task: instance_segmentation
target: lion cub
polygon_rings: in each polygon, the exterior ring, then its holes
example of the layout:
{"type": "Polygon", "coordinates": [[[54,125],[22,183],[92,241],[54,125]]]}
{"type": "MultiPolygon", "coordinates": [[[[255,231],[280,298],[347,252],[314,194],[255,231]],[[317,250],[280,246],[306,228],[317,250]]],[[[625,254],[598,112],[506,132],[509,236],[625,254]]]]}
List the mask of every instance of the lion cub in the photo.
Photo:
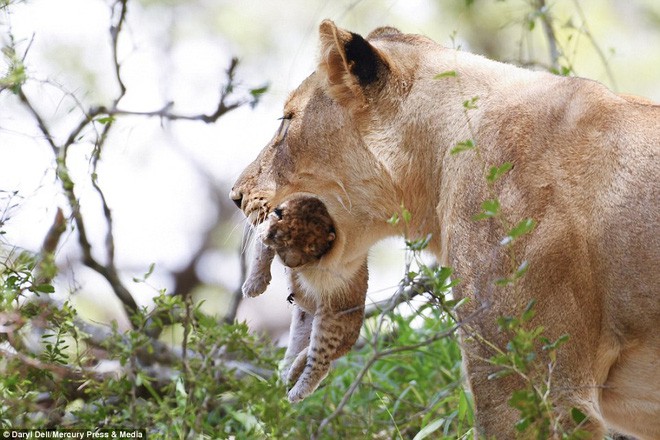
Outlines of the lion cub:
{"type": "Polygon", "coordinates": [[[276,252],[285,265],[291,268],[295,268],[317,260],[329,250],[335,238],[334,224],[325,206],[319,199],[309,196],[302,196],[286,201],[274,210],[258,228],[258,235],[255,245],[253,260],[249,273],[242,287],[244,297],[254,297],[263,293],[271,280],[270,267],[276,252]]]}
{"type": "Polygon", "coordinates": [[[258,228],[253,260],[248,276],[242,287],[244,297],[255,297],[264,292],[271,279],[270,266],[276,252],[285,264],[293,270],[289,271],[290,294],[288,300],[294,304],[288,346],[282,366],[282,378],[289,386],[288,398],[292,402],[300,401],[313,392],[328,373],[332,361],[347,353],[355,343],[359,335],[364,316],[364,305],[368,276],[365,262],[352,279],[343,284],[341,288],[331,294],[325,294],[302,287],[299,270],[324,271],[310,264],[317,261],[330,250],[336,237],[333,221],[323,203],[315,197],[303,196],[286,201],[274,210],[258,228]]]}

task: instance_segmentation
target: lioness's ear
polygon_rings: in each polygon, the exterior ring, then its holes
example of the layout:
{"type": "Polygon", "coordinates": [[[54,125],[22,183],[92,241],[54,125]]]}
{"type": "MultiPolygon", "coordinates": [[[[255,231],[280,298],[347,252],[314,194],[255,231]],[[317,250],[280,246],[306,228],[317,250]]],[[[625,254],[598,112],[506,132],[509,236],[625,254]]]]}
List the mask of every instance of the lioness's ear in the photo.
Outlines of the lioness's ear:
{"type": "Polygon", "coordinates": [[[365,104],[364,88],[379,80],[379,75],[386,71],[388,64],[380,52],[360,35],[338,28],[331,20],[324,20],[320,26],[321,56],[319,67],[319,72],[325,75],[329,86],[329,92],[332,97],[342,104],[365,104]]]}

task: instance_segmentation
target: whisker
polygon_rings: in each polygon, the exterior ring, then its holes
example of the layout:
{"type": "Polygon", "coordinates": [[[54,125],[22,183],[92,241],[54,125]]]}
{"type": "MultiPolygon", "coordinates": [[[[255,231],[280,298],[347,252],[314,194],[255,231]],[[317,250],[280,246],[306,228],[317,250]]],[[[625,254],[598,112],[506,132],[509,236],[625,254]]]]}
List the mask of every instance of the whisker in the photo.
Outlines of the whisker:
{"type": "Polygon", "coordinates": [[[348,193],[346,189],[341,181],[336,181],[335,183],[339,186],[345,195],[349,205],[348,208],[345,204],[343,200],[340,196],[337,196],[337,199],[344,209],[345,209],[350,213],[352,210],[352,202],[348,193]]]}
{"type": "Polygon", "coordinates": [[[252,247],[254,240],[254,228],[251,224],[246,222],[244,226],[242,239],[241,244],[241,254],[245,254],[250,247],[252,247]]]}
{"type": "Polygon", "coordinates": [[[247,217],[243,216],[241,216],[240,220],[236,221],[234,225],[227,235],[226,236],[223,245],[226,245],[230,238],[232,238],[233,234],[236,233],[237,229],[245,223],[249,222],[248,221],[247,217]]]}

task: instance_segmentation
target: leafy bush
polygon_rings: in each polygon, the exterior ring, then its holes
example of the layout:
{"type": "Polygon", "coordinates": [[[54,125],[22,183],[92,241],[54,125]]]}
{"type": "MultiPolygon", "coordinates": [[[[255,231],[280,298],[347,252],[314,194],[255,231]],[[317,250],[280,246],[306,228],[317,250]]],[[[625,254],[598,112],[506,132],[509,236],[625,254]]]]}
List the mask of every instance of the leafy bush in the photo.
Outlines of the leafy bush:
{"type": "Polygon", "coordinates": [[[245,324],[224,324],[201,311],[200,307],[178,297],[163,295],[156,299],[157,307],[151,311],[141,310],[132,316],[135,329],[121,334],[116,328],[97,328],[83,322],[68,302],[59,304],[34,288],[32,272],[36,259],[22,252],[16,259],[6,258],[0,280],[3,286],[2,321],[9,339],[28,332],[40,334],[42,338],[21,352],[5,345],[0,388],[3,404],[1,427],[125,427],[146,428],[152,438],[358,438],[421,437],[436,429],[450,439],[471,428],[472,420],[467,397],[460,386],[460,353],[452,334],[456,324],[432,300],[413,304],[413,300],[390,303],[385,313],[375,313],[367,321],[360,347],[338,362],[321,389],[299,405],[286,402],[284,385],[278,380],[277,365],[284,353],[268,339],[251,334],[245,324]],[[179,315],[179,341],[174,347],[154,340],[146,334],[153,317],[179,315]]]}

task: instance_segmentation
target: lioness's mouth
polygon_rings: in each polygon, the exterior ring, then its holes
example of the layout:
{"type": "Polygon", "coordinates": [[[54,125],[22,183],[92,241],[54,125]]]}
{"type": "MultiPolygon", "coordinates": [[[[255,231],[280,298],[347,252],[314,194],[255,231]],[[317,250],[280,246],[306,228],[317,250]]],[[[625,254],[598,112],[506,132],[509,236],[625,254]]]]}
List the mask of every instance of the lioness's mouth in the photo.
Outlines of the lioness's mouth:
{"type": "Polygon", "coordinates": [[[258,210],[254,210],[249,213],[246,213],[246,217],[247,219],[253,227],[257,227],[265,221],[269,214],[268,212],[264,213],[262,211],[258,210]]]}
{"type": "Polygon", "coordinates": [[[243,201],[240,207],[250,224],[254,227],[256,227],[263,223],[276,208],[272,208],[272,204],[262,198],[255,200],[243,201]]]}

